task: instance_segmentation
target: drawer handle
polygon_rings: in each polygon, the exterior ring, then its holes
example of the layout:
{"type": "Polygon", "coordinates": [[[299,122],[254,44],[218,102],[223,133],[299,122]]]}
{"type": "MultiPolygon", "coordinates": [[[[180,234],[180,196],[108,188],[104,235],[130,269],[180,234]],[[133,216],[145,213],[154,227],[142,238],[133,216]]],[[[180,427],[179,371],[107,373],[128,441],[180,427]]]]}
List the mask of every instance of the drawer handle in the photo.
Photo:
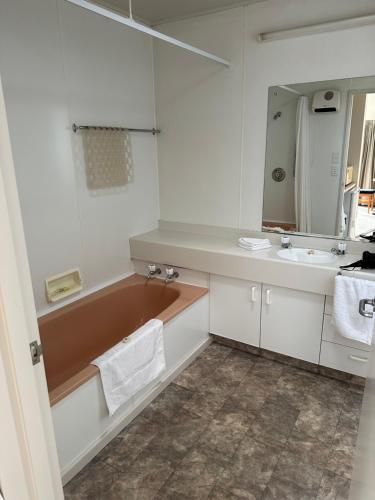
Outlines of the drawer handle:
{"type": "Polygon", "coordinates": [[[271,305],[271,291],[272,290],[268,289],[266,291],[266,305],[271,305]]]}
{"type": "Polygon", "coordinates": [[[368,359],[353,355],[349,355],[349,359],[351,359],[351,360],[363,363],[367,363],[368,361],[368,359]]]}
{"type": "Polygon", "coordinates": [[[256,286],[252,286],[254,287],[251,287],[251,302],[255,303],[256,301],[256,286]]]}

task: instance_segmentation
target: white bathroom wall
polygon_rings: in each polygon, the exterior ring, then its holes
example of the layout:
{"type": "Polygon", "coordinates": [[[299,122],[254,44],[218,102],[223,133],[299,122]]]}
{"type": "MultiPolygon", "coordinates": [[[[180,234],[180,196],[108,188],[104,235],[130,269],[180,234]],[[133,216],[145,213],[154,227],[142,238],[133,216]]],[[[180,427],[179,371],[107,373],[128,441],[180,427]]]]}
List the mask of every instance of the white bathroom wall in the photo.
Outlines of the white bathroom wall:
{"type": "Polygon", "coordinates": [[[39,312],[47,308],[44,292],[44,278],[71,268],[80,267],[86,291],[131,272],[128,237],[155,228],[159,216],[156,156],[156,139],[150,134],[132,134],[134,166],[134,181],[118,192],[110,192],[106,195],[94,196],[87,190],[82,166],[76,165],[72,140],[71,123],[80,123],[152,128],[155,123],[154,110],[153,65],[152,42],[150,38],[60,0],[53,2],[46,0],[6,0],[0,4],[0,70],[3,80],[12,144],[37,308],[39,312]]]}
{"type": "Polygon", "coordinates": [[[375,38],[374,26],[264,43],[258,43],[257,33],[370,13],[374,10],[373,0],[315,0],[271,0],[221,13],[163,25],[160,29],[230,59],[233,66],[226,70],[193,56],[184,56],[179,50],[157,43],[155,51],[158,117],[165,133],[159,142],[161,218],[167,220],[257,229],[261,228],[265,153],[268,87],[273,85],[334,79],[375,74],[375,62],[372,55],[375,38]],[[242,82],[244,91],[241,95],[241,71],[245,72],[242,82]],[[243,40],[245,39],[245,58],[242,62],[243,40]],[[242,149],[238,139],[242,136],[242,149]]]}

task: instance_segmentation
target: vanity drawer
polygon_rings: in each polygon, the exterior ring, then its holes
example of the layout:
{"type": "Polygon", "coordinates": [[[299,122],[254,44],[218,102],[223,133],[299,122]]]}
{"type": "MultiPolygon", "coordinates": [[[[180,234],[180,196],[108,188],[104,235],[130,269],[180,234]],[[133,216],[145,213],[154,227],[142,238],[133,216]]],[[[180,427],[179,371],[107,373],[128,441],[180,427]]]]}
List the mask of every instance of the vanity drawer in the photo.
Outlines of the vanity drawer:
{"type": "Polygon", "coordinates": [[[337,333],[333,324],[332,323],[332,316],[324,314],[323,326],[322,339],[326,341],[345,346],[365,351],[370,351],[371,347],[366,344],[348,339],[337,333]]]}
{"type": "Polygon", "coordinates": [[[368,359],[370,355],[368,352],[361,350],[324,341],[322,340],[320,360],[320,365],[328,367],[348,373],[363,377],[367,376],[368,359]]]}
{"type": "Polygon", "coordinates": [[[325,301],[325,306],[324,313],[330,315],[332,315],[333,309],[333,296],[328,296],[327,294],[325,301]]]}

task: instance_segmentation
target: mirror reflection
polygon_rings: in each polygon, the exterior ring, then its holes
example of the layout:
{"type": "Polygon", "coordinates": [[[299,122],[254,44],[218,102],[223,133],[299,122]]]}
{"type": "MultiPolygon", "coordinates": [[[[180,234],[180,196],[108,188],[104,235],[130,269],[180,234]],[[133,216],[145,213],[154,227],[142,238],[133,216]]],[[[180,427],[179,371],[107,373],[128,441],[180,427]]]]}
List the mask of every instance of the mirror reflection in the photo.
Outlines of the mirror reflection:
{"type": "Polygon", "coordinates": [[[359,78],[273,86],[269,88],[263,216],[263,230],[294,232],[355,239],[367,236],[375,230],[375,77],[359,78]]]}

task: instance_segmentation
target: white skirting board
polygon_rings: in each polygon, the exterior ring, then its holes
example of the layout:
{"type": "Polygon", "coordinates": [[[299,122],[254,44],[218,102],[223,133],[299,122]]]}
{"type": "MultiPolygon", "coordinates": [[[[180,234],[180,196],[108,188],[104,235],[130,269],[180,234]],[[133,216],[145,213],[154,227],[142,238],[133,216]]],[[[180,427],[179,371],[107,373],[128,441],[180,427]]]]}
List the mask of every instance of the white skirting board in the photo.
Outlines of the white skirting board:
{"type": "Polygon", "coordinates": [[[110,419],[106,406],[99,374],[88,381],[71,394],[55,405],[52,410],[57,445],[63,482],[65,484],[77,474],[103,448],[125,427],[185,368],[212,342],[209,336],[209,298],[207,294],[164,326],[167,371],[159,379],[153,382],[138,394],[136,398],[123,406],[110,419]]]}

